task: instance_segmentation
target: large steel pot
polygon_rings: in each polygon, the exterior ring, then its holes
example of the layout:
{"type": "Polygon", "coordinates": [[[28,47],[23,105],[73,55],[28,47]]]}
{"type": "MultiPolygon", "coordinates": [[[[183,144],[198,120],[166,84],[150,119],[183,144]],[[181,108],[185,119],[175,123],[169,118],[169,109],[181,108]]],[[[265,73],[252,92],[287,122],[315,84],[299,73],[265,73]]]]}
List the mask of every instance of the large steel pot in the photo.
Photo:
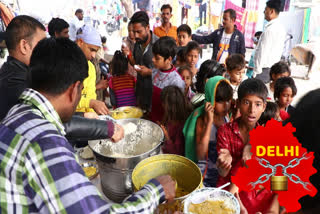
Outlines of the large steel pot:
{"type": "Polygon", "coordinates": [[[101,150],[97,149],[101,143],[101,140],[97,140],[89,141],[89,146],[93,151],[96,158],[100,174],[102,190],[105,195],[114,202],[122,202],[124,198],[125,198],[133,192],[131,181],[131,175],[134,168],[140,161],[152,156],[160,153],[160,147],[164,137],[162,129],[156,124],[147,120],[130,118],[132,119],[127,119],[117,120],[117,123],[126,127],[126,124],[131,123],[137,125],[137,130],[133,133],[125,135],[124,139],[117,143],[111,145],[111,147],[105,150],[101,150]],[[142,143],[135,146],[126,145],[126,142],[132,141],[132,136],[136,137],[138,132],[138,137],[137,141],[142,143]],[[118,156],[121,150],[125,150],[128,154],[118,156]],[[139,148],[139,151],[133,151],[135,148],[139,148]],[[118,151],[114,155],[113,151],[118,151]]]}

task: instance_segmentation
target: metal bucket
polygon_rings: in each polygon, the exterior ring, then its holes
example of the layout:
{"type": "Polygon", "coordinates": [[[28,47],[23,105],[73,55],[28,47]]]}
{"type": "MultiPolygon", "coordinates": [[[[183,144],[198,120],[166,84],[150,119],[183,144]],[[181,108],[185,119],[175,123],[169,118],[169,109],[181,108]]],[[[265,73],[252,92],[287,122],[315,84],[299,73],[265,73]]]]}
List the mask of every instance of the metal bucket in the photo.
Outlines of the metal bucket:
{"type": "Polygon", "coordinates": [[[138,126],[136,132],[124,136],[124,139],[117,143],[112,143],[110,148],[101,151],[98,148],[102,140],[89,141],[89,147],[93,150],[98,166],[100,174],[102,190],[106,197],[115,202],[120,202],[133,192],[131,180],[131,175],[134,168],[141,160],[160,153],[160,147],[164,137],[162,129],[156,124],[150,121],[142,119],[127,119],[117,120],[117,123],[124,126],[129,123],[133,123],[138,126]],[[136,141],[142,143],[137,146],[131,146],[124,143],[132,141],[132,137],[137,137],[136,141]],[[138,147],[141,151],[133,151],[138,147]],[[124,150],[121,156],[117,156],[124,150]],[[115,155],[111,152],[116,151],[115,155]]]}
{"type": "Polygon", "coordinates": [[[161,175],[169,174],[176,180],[178,184],[177,186],[183,188],[189,193],[181,197],[175,199],[172,203],[168,203],[160,204],[157,209],[155,213],[172,213],[175,211],[183,211],[182,201],[186,198],[195,190],[203,187],[202,180],[202,176],[201,172],[199,168],[195,163],[188,159],[182,156],[170,154],[161,154],[146,159],[140,162],[134,169],[132,173],[132,181],[135,191],[137,191],[151,179],[161,175]]]}

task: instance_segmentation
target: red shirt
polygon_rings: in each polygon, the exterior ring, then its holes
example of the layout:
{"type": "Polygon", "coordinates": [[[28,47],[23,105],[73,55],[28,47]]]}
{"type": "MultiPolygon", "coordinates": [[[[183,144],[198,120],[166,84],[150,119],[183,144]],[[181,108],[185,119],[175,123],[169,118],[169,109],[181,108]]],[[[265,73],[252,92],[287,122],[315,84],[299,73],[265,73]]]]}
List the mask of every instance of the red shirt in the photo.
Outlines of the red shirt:
{"type": "Polygon", "coordinates": [[[184,126],[184,123],[182,122],[176,123],[168,122],[167,126],[166,126],[168,134],[170,138],[170,139],[168,142],[167,139],[164,143],[163,148],[162,146],[163,153],[168,154],[175,154],[179,155],[184,156],[185,147],[185,143],[184,136],[182,131],[184,126]]]}
{"type": "Polygon", "coordinates": [[[229,173],[226,177],[223,177],[219,176],[217,184],[217,187],[231,181],[231,175],[235,175],[240,167],[242,167],[241,161],[243,153],[243,150],[245,145],[241,137],[238,122],[239,124],[239,118],[231,122],[225,124],[218,129],[217,136],[217,148],[218,154],[220,153],[220,149],[228,149],[232,157],[232,167],[229,173]]]}
{"type": "Polygon", "coordinates": [[[290,119],[290,116],[288,112],[283,110],[280,110],[280,117],[283,121],[288,119],[289,117],[290,119]]]}

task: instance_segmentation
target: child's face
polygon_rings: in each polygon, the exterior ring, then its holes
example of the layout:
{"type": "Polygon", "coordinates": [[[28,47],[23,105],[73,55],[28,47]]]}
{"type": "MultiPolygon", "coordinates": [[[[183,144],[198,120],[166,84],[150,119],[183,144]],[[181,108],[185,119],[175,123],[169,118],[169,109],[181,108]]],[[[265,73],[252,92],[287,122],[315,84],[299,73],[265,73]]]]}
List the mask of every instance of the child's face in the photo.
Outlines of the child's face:
{"type": "Polygon", "coordinates": [[[156,68],[161,70],[165,70],[169,69],[169,68],[171,64],[171,57],[169,57],[169,58],[165,60],[164,57],[163,57],[158,54],[157,53],[154,57],[153,55],[152,61],[155,67],[156,68]]]}
{"type": "Polygon", "coordinates": [[[280,96],[278,100],[279,107],[284,108],[288,107],[291,103],[293,99],[293,95],[291,87],[288,87],[284,89],[280,94],[280,96]]]}
{"type": "Polygon", "coordinates": [[[241,100],[237,100],[238,104],[237,104],[239,107],[241,116],[241,120],[245,125],[253,127],[254,126],[255,126],[261,115],[264,111],[266,106],[265,102],[261,98],[256,95],[247,95],[241,100]]]}
{"type": "Polygon", "coordinates": [[[278,121],[282,121],[281,117],[280,116],[280,109],[277,110],[277,111],[274,119],[278,121]]]}
{"type": "Polygon", "coordinates": [[[233,69],[235,70],[233,70],[228,72],[230,76],[231,83],[239,85],[241,82],[245,74],[245,68],[244,68],[240,70],[233,69]]]}
{"type": "Polygon", "coordinates": [[[199,59],[199,54],[198,50],[194,49],[195,50],[192,50],[187,53],[186,60],[189,66],[191,67],[195,67],[199,59]]]}
{"type": "Polygon", "coordinates": [[[214,113],[217,115],[222,116],[226,116],[228,113],[230,109],[231,105],[231,100],[227,101],[223,101],[217,102],[215,104],[214,113]]]}
{"type": "Polygon", "coordinates": [[[289,77],[289,75],[290,77],[289,72],[283,72],[285,73],[277,74],[272,74],[272,78],[274,82],[278,79],[282,77],[289,77]]]}
{"type": "Polygon", "coordinates": [[[183,31],[180,31],[178,34],[178,42],[179,46],[186,46],[188,43],[189,42],[191,41],[191,35],[188,35],[188,33],[183,31]]]}
{"type": "Polygon", "coordinates": [[[135,41],[135,38],[133,28],[133,24],[129,24],[131,25],[128,25],[128,35],[130,39],[130,40],[135,41]]]}
{"type": "Polygon", "coordinates": [[[177,58],[175,63],[175,67],[181,67],[185,65],[185,62],[182,61],[178,58],[177,58]]]}
{"type": "Polygon", "coordinates": [[[191,84],[192,80],[192,76],[191,76],[189,71],[188,70],[184,70],[181,72],[181,76],[185,83],[187,89],[191,84]]]}

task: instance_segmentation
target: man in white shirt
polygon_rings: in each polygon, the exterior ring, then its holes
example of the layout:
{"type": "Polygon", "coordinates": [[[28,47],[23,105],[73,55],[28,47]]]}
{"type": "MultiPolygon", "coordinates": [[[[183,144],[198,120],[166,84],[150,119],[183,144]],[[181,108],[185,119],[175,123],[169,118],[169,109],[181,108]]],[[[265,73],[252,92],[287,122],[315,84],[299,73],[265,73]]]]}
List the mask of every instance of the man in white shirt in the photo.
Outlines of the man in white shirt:
{"type": "Polygon", "coordinates": [[[264,12],[265,18],[268,22],[265,28],[265,30],[262,34],[256,49],[254,60],[255,67],[254,68],[254,76],[259,79],[266,83],[270,82],[270,74],[269,76],[271,66],[276,63],[280,61],[284,48],[287,33],[284,26],[280,22],[278,18],[280,12],[281,4],[280,0],[270,0],[266,3],[266,7],[264,12]]]}
{"type": "Polygon", "coordinates": [[[77,30],[83,26],[84,25],[83,16],[83,10],[81,9],[77,9],[75,13],[75,16],[71,21],[69,25],[70,25],[69,30],[69,36],[70,40],[75,41],[76,39],[76,34],[77,30]]]}
{"type": "Polygon", "coordinates": [[[97,6],[93,6],[93,10],[91,12],[91,18],[93,22],[93,27],[97,29],[100,24],[99,19],[99,14],[96,7],[97,6]]]}

